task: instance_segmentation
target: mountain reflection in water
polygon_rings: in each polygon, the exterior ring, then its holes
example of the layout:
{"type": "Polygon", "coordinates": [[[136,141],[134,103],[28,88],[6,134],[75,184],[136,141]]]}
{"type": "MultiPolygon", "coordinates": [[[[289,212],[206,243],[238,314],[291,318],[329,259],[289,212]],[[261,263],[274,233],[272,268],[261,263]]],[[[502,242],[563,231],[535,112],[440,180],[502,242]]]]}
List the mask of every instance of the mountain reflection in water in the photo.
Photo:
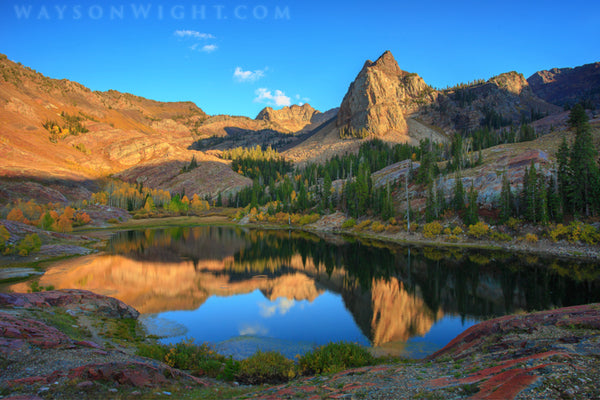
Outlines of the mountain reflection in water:
{"type": "MultiPolygon", "coordinates": [[[[271,302],[260,306],[260,316],[284,315],[281,310],[293,307],[296,301],[309,306],[329,292],[336,295],[364,336],[374,346],[393,346],[427,334],[436,325],[436,336],[448,326],[459,324],[435,344],[441,347],[467,326],[486,318],[524,310],[539,310],[600,301],[599,269],[596,265],[523,257],[497,252],[475,252],[429,248],[415,249],[398,245],[334,238],[330,240],[304,233],[211,227],[196,227],[123,232],[112,237],[106,254],[85,257],[63,262],[49,269],[40,280],[40,285],[60,288],[80,288],[115,297],[146,314],[199,309],[213,296],[222,299],[259,292],[271,302]]],[[[26,284],[13,286],[14,291],[26,291],[26,284]]],[[[323,342],[340,339],[323,337],[323,342]]]]}

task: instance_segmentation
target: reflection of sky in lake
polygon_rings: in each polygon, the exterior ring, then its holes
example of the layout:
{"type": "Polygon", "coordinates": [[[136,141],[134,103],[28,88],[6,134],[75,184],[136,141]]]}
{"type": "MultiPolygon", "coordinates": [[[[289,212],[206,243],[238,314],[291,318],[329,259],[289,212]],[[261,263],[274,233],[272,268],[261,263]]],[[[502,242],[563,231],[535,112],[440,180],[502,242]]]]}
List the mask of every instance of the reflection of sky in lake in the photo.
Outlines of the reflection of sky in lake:
{"type": "MultiPolygon", "coordinates": [[[[185,337],[194,338],[196,342],[209,342],[216,343],[238,336],[246,335],[261,336],[286,340],[323,344],[333,341],[353,341],[369,346],[369,341],[362,333],[356,324],[350,312],[346,309],[341,295],[325,292],[311,302],[304,300],[299,301],[282,298],[271,301],[264,296],[260,290],[256,290],[251,293],[226,297],[212,296],[198,309],[191,311],[172,311],[160,313],[159,317],[174,321],[186,327],[188,331],[185,337]]],[[[166,343],[172,343],[182,340],[183,336],[162,339],[166,343]]]]}

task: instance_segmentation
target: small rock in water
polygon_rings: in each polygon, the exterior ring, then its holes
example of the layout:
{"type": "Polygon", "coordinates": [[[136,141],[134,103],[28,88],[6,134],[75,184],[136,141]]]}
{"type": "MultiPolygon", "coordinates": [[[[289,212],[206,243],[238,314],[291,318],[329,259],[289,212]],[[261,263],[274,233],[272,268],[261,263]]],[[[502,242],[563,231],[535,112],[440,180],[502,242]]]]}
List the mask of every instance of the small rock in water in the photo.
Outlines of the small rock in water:
{"type": "Polygon", "coordinates": [[[109,388],[108,391],[110,392],[114,392],[112,393],[118,392],[118,389],[114,388],[109,388]]]}

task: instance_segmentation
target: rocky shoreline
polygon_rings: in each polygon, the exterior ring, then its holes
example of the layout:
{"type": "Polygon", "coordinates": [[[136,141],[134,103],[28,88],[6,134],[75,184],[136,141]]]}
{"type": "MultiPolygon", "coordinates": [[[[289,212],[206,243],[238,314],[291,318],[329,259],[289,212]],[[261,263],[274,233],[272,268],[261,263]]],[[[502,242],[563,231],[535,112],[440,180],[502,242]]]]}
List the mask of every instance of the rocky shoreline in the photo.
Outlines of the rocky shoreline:
{"type": "Polygon", "coordinates": [[[264,399],[297,398],[493,398],[514,399],[571,398],[600,398],[600,389],[596,384],[600,378],[600,304],[595,304],[565,308],[526,315],[507,316],[483,322],[470,328],[442,349],[424,360],[361,368],[336,374],[302,378],[279,386],[241,387],[194,376],[156,361],[135,355],[133,342],[148,339],[131,324],[139,315],[137,311],[116,299],[80,290],[63,290],[37,293],[20,294],[0,293],[0,399],[105,398],[154,398],[173,394],[176,398],[201,398],[208,394],[215,398],[234,398],[240,396],[264,399]],[[134,327],[128,336],[116,335],[124,325],[134,327]]]}

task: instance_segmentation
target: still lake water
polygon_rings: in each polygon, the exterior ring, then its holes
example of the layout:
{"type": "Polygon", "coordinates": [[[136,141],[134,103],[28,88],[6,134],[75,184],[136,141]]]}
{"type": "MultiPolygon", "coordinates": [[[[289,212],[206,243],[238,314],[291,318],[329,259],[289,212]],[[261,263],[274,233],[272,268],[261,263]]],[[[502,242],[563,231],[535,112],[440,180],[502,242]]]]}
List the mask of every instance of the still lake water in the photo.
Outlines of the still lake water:
{"type": "MultiPolygon", "coordinates": [[[[49,269],[39,281],[42,286],[52,285],[58,288],[81,288],[116,297],[139,310],[149,329],[166,337],[161,340],[167,344],[191,337],[197,342],[212,342],[223,352],[242,357],[260,348],[278,350],[290,357],[314,346],[340,340],[357,342],[387,353],[412,357],[422,357],[439,349],[464,330],[484,319],[522,311],[541,310],[600,301],[600,269],[598,265],[496,252],[419,248],[332,236],[324,238],[305,233],[217,227],[196,227],[122,232],[112,237],[107,253],[64,261],[49,269]]],[[[14,291],[23,290],[15,284],[14,291]]]]}

